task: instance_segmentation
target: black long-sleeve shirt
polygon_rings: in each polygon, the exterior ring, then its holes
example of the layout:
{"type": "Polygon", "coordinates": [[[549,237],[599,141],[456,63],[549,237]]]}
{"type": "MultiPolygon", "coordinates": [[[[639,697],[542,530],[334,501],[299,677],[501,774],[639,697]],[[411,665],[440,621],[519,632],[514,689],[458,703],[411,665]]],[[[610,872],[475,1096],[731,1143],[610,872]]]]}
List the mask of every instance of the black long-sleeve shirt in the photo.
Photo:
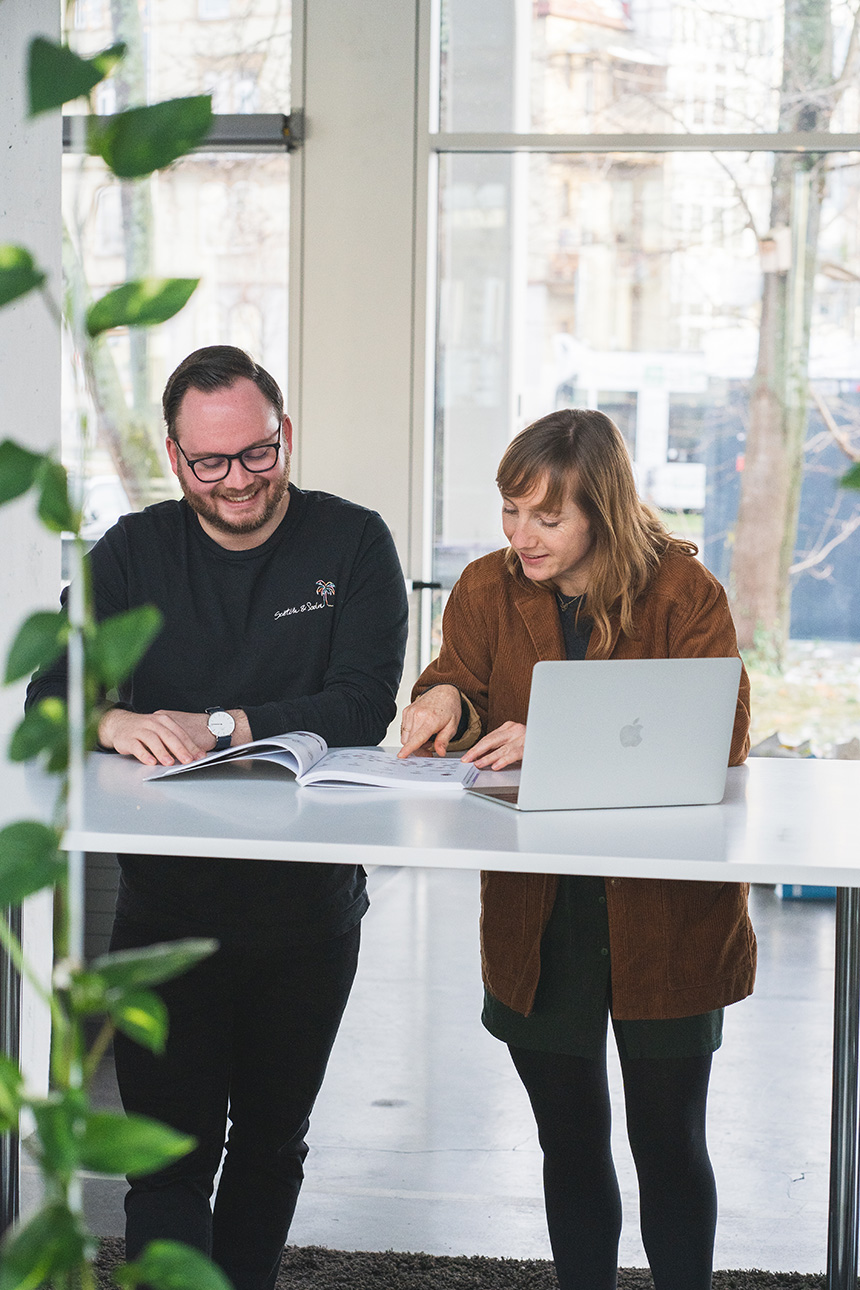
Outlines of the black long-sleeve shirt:
{"type": "MultiPolygon", "coordinates": [[[[316,731],[333,747],[379,743],[394,715],[407,629],[405,583],[390,533],[378,514],[330,495],[291,488],[289,510],[276,532],[259,547],[230,551],[208,537],[185,501],[162,503],[122,518],[93,549],[90,556],[96,617],[100,619],[137,605],[155,603],[164,617],[162,630],[120,692],[120,700],[138,713],[166,709],[200,712],[214,705],[245,710],[255,739],[300,728],[316,731]]],[[[123,855],[118,913],[162,925],[166,933],[176,930],[217,935],[222,941],[249,936],[298,941],[340,934],[355,923],[367,907],[362,870],[349,866],[123,855]]],[[[46,696],[66,694],[66,660],[36,674],[28,689],[28,706],[46,696]]]]}

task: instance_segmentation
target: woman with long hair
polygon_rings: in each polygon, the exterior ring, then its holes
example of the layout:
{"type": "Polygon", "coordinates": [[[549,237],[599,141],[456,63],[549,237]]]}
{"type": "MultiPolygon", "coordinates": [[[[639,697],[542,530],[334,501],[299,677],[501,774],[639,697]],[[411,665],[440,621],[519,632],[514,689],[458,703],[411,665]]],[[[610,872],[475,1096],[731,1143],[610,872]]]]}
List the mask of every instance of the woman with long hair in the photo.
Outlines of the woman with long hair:
{"type": "MultiPolygon", "coordinates": [[[[550,1240],[561,1290],[616,1290],[621,1200],[610,1147],[610,1105],[606,1069],[606,1034],[611,1019],[622,1068],[628,1133],[639,1180],[641,1231],[656,1290],[710,1290],[717,1207],[715,1183],[706,1143],[706,1103],[712,1056],[722,1039],[723,1008],[752,992],[756,949],[744,884],[496,873],[482,874],[483,1024],[507,1045],[532,1105],[544,1158],[544,1189],[550,1240]]],[[[724,590],[696,558],[696,545],[671,536],[655,513],[638,498],[627,448],[614,422],[598,411],[574,409],[552,413],[525,429],[508,445],[497,474],[507,547],[469,565],[453,590],[444,615],[441,655],[420,676],[402,720],[402,756],[421,749],[460,751],[481,769],[501,769],[521,760],[532,668],[541,659],[737,657],[737,641],[724,590]]],[[[742,670],[729,763],[742,763],[749,748],[749,682],[742,670]]],[[[571,759],[588,756],[588,731],[571,730],[571,759]]]]}

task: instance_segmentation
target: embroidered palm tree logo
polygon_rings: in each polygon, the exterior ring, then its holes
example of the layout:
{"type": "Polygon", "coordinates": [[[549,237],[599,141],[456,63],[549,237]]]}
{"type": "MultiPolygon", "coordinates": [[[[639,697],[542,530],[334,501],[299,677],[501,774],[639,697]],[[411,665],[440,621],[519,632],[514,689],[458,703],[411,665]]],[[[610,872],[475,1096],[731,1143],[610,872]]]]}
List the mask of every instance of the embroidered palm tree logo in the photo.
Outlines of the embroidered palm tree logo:
{"type": "Polygon", "coordinates": [[[334,597],[335,593],[335,588],[333,583],[329,581],[318,580],[316,586],[316,594],[323,597],[326,607],[330,604],[329,596],[334,597]]]}

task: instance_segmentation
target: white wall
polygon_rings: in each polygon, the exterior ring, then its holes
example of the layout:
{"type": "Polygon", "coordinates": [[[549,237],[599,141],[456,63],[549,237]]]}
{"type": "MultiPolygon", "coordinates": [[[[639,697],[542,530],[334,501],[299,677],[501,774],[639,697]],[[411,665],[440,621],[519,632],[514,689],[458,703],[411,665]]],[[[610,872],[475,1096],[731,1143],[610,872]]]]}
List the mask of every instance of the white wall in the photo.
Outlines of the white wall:
{"type": "Polygon", "coordinates": [[[293,238],[290,272],[295,286],[290,388],[297,435],[295,474],[300,486],[325,489],[380,510],[392,529],[408,576],[419,577],[423,448],[424,264],[413,273],[414,244],[426,223],[427,149],[427,90],[418,68],[428,20],[422,0],[358,4],[335,0],[311,0],[294,28],[293,107],[305,106],[307,143],[292,159],[293,238]]]}
{"type": "MultiPolygon", "coordinates": [[[[60,121],[58,113],[26,124],[25,66],[28,41],[36,32],[57,38],[60,7],[55,0],[7,0],[0,10],[0,242],[25,245],[49,274],[56,299],[60,293],[60,121]]],[[[11,437],[38,451],[58,447],[60,431],[60,337],[42,299],[34,294],[0,311],[0,439],[11,437]]],[[[0,655],[5,659],[9,643],[22,619],[36,608],[56,607],[59,582],[59,541],[48,536],[36,521],[32,502],[27,499],[0,509],[0,606],[0,655]]],[[[22,1001],[22,1060],[29,1080],[43,1086],[47,1075],[48,1041],[47,1020],[26,983],[22,1001]]],[[[24,913],[24,940],[31,960],[36,960],[43,973],[51,971],[51,899],[40,897],[27,903],[24,913]]],[[[4,755],[10,732],[20,718],[23,684],[0,689],[0,755],[4,755]]]]}

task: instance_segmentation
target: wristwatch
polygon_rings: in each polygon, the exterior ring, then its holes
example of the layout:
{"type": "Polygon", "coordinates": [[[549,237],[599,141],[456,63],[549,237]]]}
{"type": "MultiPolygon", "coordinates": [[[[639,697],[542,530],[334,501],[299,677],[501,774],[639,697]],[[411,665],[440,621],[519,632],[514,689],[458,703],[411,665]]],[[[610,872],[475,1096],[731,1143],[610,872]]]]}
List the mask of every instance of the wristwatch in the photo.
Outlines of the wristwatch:
{"type": "Polygon", "coordinates": [[[235,722],[232,716],[221,707],[216,705],[205,709],[208,718],[208,729],[215,736],[216,740],[213,751],[220,751],[230,746],[232,735],[235,729],[235,722]]]}

